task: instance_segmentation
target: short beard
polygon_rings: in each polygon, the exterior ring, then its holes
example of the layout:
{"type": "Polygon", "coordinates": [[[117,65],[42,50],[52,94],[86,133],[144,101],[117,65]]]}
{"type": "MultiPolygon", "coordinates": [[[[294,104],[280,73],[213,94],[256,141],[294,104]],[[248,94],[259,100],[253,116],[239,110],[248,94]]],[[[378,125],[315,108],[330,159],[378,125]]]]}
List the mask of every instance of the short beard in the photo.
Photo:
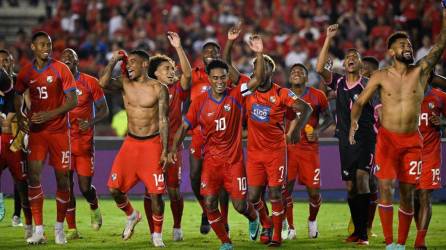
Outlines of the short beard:
{"type": "Polygon", "coordinates": [[[402,54],[398,55],[394,58],[398,61],[403,63],[407,65],[412,64],[414,63],[414,59],[413,56],[410,58],[406,58],[402,55],[400,55],[402,54]]]}

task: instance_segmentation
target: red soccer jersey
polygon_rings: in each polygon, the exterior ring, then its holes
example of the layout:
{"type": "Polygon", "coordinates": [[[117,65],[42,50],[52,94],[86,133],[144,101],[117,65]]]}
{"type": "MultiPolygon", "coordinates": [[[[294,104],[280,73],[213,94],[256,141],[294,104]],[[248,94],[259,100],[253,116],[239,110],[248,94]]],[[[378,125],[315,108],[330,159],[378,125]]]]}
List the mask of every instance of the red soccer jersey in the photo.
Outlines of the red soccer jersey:
{"type": "Polygon", "coordinates": [[[168,85],[169,97],[169,145],[171,145],[176,132],[180,126],[182,121],[182,103],[187,99],[189,92],[182,89],[180,81],[173,84],[168,85]]]}
{"type": "MultiPolygon", "coordinates": [[[[75,80],[71,72],[67,66],[58,60],[50,59],[47,65],[40,70],[35,67],[33,63],[25,65],[20,71],[18,75],[15,89],[20,95],[27,89],[29,89],[31,100],[31,110],[30,115],[40,112],[53,110],[63,105],[65,101],[65,93],[76,90],[75,80]]],[[[35,124],[31,124],[30,130],[35,132],[45,130],[55,132],[62,132],[67,130],[68,125],[67,116],[66,114],[62,114],[47,122],[39,125],[35,124]]]]}
{"type": "MultiPolygon", "coordinates": [[[[319,125],[319,120],[320,114],[326,111],[329,107],[327,98],[323,92],[319,90],[312,87],[305,87],[304,91],[300,97],[302,99],[311,105],[313,111],[307,123],[309,125],[316,129],[319,125]]],[[[309,146],[315,149],[319,148],[318,147],[318,141],[313,142],[309,142],[305,134],[304,127],[301,131],[301,139],[298,145],[301,146],[309,146]]],[[[296,113],[291,109],[287,109],[287,120],[292,120],[296,117],[296,113]]],[[[288,125],[287,128],[288,130],[288,125]]]]}
{"type": "Polygon", "coordinates": [[[192,72],[192,83],[190,96],[190,100],[193,101],[199,96],[205,92],[210,89],[210,85],[209,80],[204,68],[195,68],[192,72]]]}
{"type": "Polygon", "coordinates": [[[94,119],[95,114],[95,110],[94,106],[106,100],[102,88],[99,86],[98,79],[94,77],[84,73],[78,73],[75,77],[76,84],[77,90],[76,90],[78,101],[77,106],[71,111],[69,113],[70,122],[71,126],[70,133],[72,137],[87,136],[92,138],[94,133],[92,128],[85,132],[81,132],[79,128],[79,123],[78,119],[86,120],[90,120],[94,119]]]}
{"type": "Polygon", "coordinates": [[[433,114],[438,116],[440,115],[446,116],[446,94],[440,90],[432,88],[429,86],[427,92],[426,90],[425,96],[421,105],[421,112],[419,118],[419,129],[423,137],[424,153],[427,150],[431,151],[441,145],[440,139],[441,137],[441,132],[439,127],[432,125],[429,119],[433,114]]]}
{"type": "Polygon", "coordinates": [[[291,108],[298,98],[292,91],[286,88],[283,88],[276,84],[272,84],[271,89],[265,92],[256,91],[251,95],[248,96],[245,101],[246,110],[248,118],[248,150],[253,151],[260,151],[281,150],[281,148],[285,147],[285,116],[287,108],[291,108]]]}
{"type": "Polygon", "coordinates": [[[198,97],[191,105],[184,121],[189,124],[191,129],[200,126],[204,141],[204,157],[210,157],[219,158],[231,164],[243,160],[242,149],[242,111],[243,107],[241,103],[243,98],[242,95],[246,92],[247,84],[239,84],[238,86],[227,90],[223,98],[219,101],[215,100],[209,91],[198,97]]]}

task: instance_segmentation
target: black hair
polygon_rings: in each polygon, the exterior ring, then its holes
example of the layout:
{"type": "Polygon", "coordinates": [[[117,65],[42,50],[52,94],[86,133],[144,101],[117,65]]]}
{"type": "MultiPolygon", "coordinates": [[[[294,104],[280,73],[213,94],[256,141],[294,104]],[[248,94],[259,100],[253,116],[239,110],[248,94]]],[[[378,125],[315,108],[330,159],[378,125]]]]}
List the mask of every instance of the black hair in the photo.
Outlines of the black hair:
{"type": "Polygon", "coordinates": [[[229,69],[229,68],[227,64],[227,63],[219,59],[215,59],[217,60],[212,60],[206,67],[206,73],[209,74],[212,69],[219,68],[225,69],[228,73],[229,69]]]}
{"type": "Polygon", "coordinates": [[[402,38],[407,39],[409,39],[409,35],[405,32],[401,31],[398,31],[389,36],[389,37],[387,41],[387,49],[390,49],[393,44],[397,40],[402,38]]]}
{"type": "Polygon", "coordinates": [[[173,63],[172,59],[167,56],[163,55],[156,55],[151,58],[150,57],[150,61],[148,71],[148,76],[152,78],[157,79],[155,75],[155,72],[158,68],[163,62],[168,62],[173,63]]]}
{"type": "Polygon", "coordinates": [[[2,53],[6,54],[10,57],[12,57],[12,55],[8,50],[4,49],[0,49],[0,53],[2,53]]]}
{"type": "Polygon", "coordinates": [[[217,43],[213,41],[209,41],[205,43],[204,43],[202,47],[202,49],[203,51],[206,47],[211,46],[216,47],[220,52],[221,48],[220,45],[217,43]]]}
{"type": "Polygon", "coordinates": [[[302,67],[300,68],[304,69],[305,72],[308,77],[308,74],[309,72],[306,66],[304,64],[300,63],[296,63],[294,64],[290,67],[290,71],[295,67],[302,67]]]}
{"type": "Polygon", "coordinates": [[[364,62],[366,62],[370,63],[377,68],[379,68],[379,62],[377,58],[372,56],[365,56],[367,57],[363,57],[362,60],[364,62]]]}
{"type": "Polygon", "coordinates": [[[33,43],[35,42],[37,38],[42,37],[46,37],[50,38],[50,36],[48,35],[49,34],[43,31],[39,31],[35,33],[34,33],[31,39],[33,43]]]}
{"type": "Polygon", "coordinates": [[[130,52],[129,55],[136,55],[142,58],[143,60],[150,61],[150,56],[146,51],[142,50],[134,50],[130,52]]]}

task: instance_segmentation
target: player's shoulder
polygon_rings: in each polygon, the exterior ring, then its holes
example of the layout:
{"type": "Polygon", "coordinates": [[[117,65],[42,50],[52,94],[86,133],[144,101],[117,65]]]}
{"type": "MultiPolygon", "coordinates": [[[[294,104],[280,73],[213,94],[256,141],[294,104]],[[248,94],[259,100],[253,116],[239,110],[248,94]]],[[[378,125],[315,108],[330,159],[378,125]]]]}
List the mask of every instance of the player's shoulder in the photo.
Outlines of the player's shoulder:
{"type": "Polygon", "coordinates": [[[69,67],[64,63],[56,59],[52,59],[54,58],[50,59],[51,60],[50,65],[51,65],[57,69],[62,70],[68,70],[69,72],[69,67]]]}
{"type": "Polygon", "coordinates": [[[446,93],[443,91],[437,88],[432,88],[432,94],[433,94],[440,97],[445,98],[446,98],[446,93]]]}
{"type": "Polygon", "coordinates": [[[80,72],[80,77],[86,81],[90,83],[94,83],[98,82],[98,79],[95,77],[89,74],[82,72],[80,72]]]}
{"type": "Polygon", "coordinates": [[[33,65],[32,62],[28,62],[28,60],[21,68],[18,73],[17,77],[21,77],[25,75],[29,74],[32,69],[33,65]]]}

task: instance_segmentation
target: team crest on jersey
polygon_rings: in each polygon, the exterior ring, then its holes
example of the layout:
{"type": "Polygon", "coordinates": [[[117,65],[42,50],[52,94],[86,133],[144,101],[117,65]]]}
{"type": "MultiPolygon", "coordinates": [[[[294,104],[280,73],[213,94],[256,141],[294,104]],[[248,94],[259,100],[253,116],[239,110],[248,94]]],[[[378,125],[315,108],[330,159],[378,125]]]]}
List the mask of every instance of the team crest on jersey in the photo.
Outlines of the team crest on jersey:
{"type": "Polygon", "coordinates": [[[115,173],[114,172],[111,176],[111,180],[114,181],[117,179],[117,174],[115,173]]]}
{"type": "Polygon", "coordinates": [[[207,91],[210,87],[208,86],[202,86],[201,92],[203,93],[207,91]]]}
{"type": "Polygon", "coordinates": [[[205,184],[207,183],[201,182],[200,184],[200,188],[203,189],[205,189],[207,185],[205,184]]]}
{"type": "Polygon", "coordinates": [[[270,98],[269,99],[271,103],[275,103],[276,101],[276,100],[275,96],[270,96],[270,98]]]}
{"type": "Polygon", "coordinates": [[[288,95],[288,96],[292,98],[293,100],[297,100],[298,98],[294,93],[294,91],[293,93],[290,89],[288,95]]]}
{"type": "Polygon", "coordinates": [[[253,104],[251,114],[252,119],[259,122],[269,122],[270,118],[270,113],[271,109],[270,107],[257,104],[253,104]]]}
{"type": "Polygon", "coordinates": [[[54,79],[53,80],[53,76],[47,76],[47,80],[46,78],[48,84],[52,83],[54,79]]]}
{"type": "Polygon", "coordinates": [[[76,94],[77,96],[81,96],[82,95],[82,91],[80,89],[76,88],[76,94]]]}
{"type": "Polygon", "coordinates": [[[435,108],[435,104],[433,102],[429,102],[428,105],[429,109],[434,109],[435,108]]]}
{"type": "Polygon", "coordinates": [[[229,104],[225,104],[224,106],[224,110],[227,112],[229,112],[231,110],[231,106],[229,104]]]}

